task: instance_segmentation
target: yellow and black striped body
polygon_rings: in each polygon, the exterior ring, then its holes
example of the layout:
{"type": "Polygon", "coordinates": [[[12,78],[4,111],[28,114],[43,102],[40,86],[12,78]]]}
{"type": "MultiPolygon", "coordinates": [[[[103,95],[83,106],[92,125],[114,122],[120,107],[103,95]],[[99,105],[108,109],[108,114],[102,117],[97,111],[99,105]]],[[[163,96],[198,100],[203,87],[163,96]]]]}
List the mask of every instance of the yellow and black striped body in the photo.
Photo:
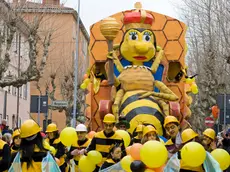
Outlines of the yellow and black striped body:
{"type": "MultiPolygon", "coordinates": [[[[54,147],[56,151],[56,154],[54,156],[56,157],[59,150],[58,151],[58,146],[60,143],[61,142],[60,137],[56,139],[52,142],[54,143],[50,143],[50,139],[48,138],[45,139],[46,142],[50,144],[49,145],[54,147]]],[[[63,154],[60,158],[58,156],[58,158],[60,161],[59,167],[60,166],[64,165],[65,161],[65,158],[66,156],[62,150],[63,154]]]]}
{"type": "Polygon", "coordinates": [[[147,91],[143,90],[136,90],[132,91],[126,91],[122,99],[121,104],[119,108],[119,114],[126,116],[126,118],[130,123],[130,127],[129,132],[132,133],[139,124],[143,124],[146,125],[150,124],[155,126],[157,130],[159,135],[163,135],[163,128],[164,116],[162,115],[162,111],[159,106],[157,102],[153,97],[139,98],[142,95],[140,94],[147,91]]]}
{"type": "MultiPolygon", "coordinates": [[[[76,149],[81,150],[87,148],[91,141],[91,139],[87,139],[83,144],[79,144],[79,141],[75,142],[72,146],[71,144],[70,152],[76,149]]],[[[75,164],[75,172],[78,172],[78,164],[80,157],[81,156],[75,156],[73,157],[75,164]]]]}
{"type": "Polygon", "coordinates": [[[103,160],[101,164],[98,166],[101,166],[107,158],[112,145],[117,144],[121,144],[121,148],[123,152],[125,149],[123,139],[115,132],[110,133],[109,136],[106,136],[104,132],[105,131],[99,131],[101,132],[97,132],[91,142],[87,149],[88,152],[92,150],[94,150],[98,151],[102,154],[103,160]]]}

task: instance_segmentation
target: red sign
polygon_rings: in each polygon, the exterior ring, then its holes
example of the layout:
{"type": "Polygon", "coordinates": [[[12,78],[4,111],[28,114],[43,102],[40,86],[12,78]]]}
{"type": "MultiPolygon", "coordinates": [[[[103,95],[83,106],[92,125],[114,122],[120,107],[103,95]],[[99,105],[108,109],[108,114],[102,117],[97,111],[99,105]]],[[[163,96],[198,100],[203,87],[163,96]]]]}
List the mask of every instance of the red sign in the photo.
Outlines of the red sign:
{"type": "Polygon", "coordinates": [[[206,117],[205,120],[205,125],[208,127],[213,127],[215,123],[214,119],[211,117],[206,117]]]}

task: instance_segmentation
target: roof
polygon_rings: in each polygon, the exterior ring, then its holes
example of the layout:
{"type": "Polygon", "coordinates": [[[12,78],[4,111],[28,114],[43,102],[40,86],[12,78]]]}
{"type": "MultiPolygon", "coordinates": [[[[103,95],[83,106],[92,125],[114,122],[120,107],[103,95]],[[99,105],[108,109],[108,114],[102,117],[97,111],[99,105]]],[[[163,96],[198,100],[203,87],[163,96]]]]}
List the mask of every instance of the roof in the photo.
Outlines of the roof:
{"type": "MultiPolygon", "coordinates": [[[[3,0],[0,0],[0,18],[6,22],[11,21],[12,21],[13,18],[16,17],[15,13],[14,12],[11,8],[9,4],[3,0]],[[4,14],[9,14],[7,15],[4,14]]],[[[27,24],[22,18],[18,17],[17,16],[16,24],[17,29],[26,36],[29,36],[29,31],[30,33],[29,26],[27,24]]]]}
{"type": "MultiPolygon", "coordinates": [[[[62,5],[60,5],[44,4],[31,2],[27,2],[21,7],[20,5],[20,8],[16,8],[21,12],[25,12],[29,13],[32,12],[45,13],[49,13],[72,14],[77,22],[78,16],[78,14],[73,8],[65,7],[62,5]]],[[[89,42],[89,35],[81,19],[80,20],[80,28],[88,42],[89,42]]],[[[15,8],[15,5],[14,6],[15,8]]]]}

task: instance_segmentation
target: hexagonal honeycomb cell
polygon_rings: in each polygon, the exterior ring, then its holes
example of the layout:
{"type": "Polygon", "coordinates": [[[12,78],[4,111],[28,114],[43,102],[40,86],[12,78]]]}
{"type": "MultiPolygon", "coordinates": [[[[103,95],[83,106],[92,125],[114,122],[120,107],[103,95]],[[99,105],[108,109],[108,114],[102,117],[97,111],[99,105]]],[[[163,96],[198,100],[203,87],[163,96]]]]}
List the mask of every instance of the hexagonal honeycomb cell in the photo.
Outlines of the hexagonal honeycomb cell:
{"type": "Polygon", "coordinates": [[[179,42],[177,41],[168,41],[166,44],[165,48],[164,51],[165,49],[165,54],[166,58],[170,61],[171,60],[179,60],[181,55],[183,51],[183,49],[179,42]]]}
{"type": "Polygon", "coordinates": [[[179,21],[175,20],[170,20],[172,21],[167,21],[163,31],[164,32],[166,36],[169,41],[172,40],[178,40],[183,31],[179,21]]]}
{"type": "Polygon", "coordinates": [[[93,56],[96,61],[105,61],[107,60],[108,48],[107,42],[105,40],[101,41],[96,40],[92,48],[91,52],[93,56]],[[103,49],[101,48],[102,46],[103,48],[103,49]]]}

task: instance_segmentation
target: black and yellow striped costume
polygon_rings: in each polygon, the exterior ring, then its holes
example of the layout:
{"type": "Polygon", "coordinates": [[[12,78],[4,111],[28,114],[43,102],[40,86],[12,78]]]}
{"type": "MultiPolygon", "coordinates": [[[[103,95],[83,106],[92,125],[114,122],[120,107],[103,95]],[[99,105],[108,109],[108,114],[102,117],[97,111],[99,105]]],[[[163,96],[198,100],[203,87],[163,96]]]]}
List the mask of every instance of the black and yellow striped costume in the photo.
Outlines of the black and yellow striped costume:
{"type": "Polygon", "coordinates": [[[123,139],[118,135],[114,132],[114,131],[108,134],[107,134],[103,131],[99,131],[101,132],[96,133],[90,144],[87,148],[87,152],[92,151],[90,150],[95,150],[99,151],[102,155],[103,159],[102,163],[98,166],[100,166],[102,165],[108,156],[111,146],[111,145],[118,144],[122,144],[121,148],[123,153],[124,153],[123,156],[125,155],[125,149],[123,139]]]}
{"type": "Polygon", "coordinates": [[[45,140],[48,144],[49,142],[49,145],[54,147],[56,151],[55,157],[59,159],[60,161],[60,165],[59,163],[60,169],[61,171],[65,171],[65,169],[67,166],[66,162],[65,164],[65,159],[66,155],[65,152],[65,148],[63,144],[61,143],[60,138],[53,139],[51,140],[48,138],[45,139],[45,140]]]}
{"type": "Polygon", "coordinates": [[[77,142],[72,145],[71,146],[70,150],[67,154],[67,159],[69,160],[73,158],[74,158],[75,166],[75,172],[78,172],[78,162],[80,158],[80,156],[73,156],[72,157],[71,152],[76,149],[80,150],[85,149],[88,147],[91,142],[91,139],[86,139],[82,141],[79,141],[81,140],[75,141],[77,142]]]}
{"type": "Polygon", "coordinates": [[[9,167],[11,158],[10,149],[9,145],[7,143],[0,139],[0,171],[3,172],[7,172],[7,170],[9,167]]]}
{"type": "Polygon", "coordinates": [[[142,95],[140,94],[146,91],[142,90],[136,90],[134,91],[127,91],[124,95],[122,99],[121,105],[119,109],[119,114],[125,115],[126,119],[126,120],[130,122],[130,126],[129,132],[132,133],[139,124],[143,124],[147,125],[150,124],[155,126],[157,130],[159,135],[163,135],[163,130],[162,125],[163,127],[164,117],[162,111],[159,106],[157,102],[152,96],[140,99],[138,97],[142,95]]]}
{"type": "Polygon", "coordinates": [[[100,169],[101,170],[105,169],[115,164],[116,163],[115,160],[114,160],[111,158],[107,159],[106,160],[102,165],[100,169]]]}

